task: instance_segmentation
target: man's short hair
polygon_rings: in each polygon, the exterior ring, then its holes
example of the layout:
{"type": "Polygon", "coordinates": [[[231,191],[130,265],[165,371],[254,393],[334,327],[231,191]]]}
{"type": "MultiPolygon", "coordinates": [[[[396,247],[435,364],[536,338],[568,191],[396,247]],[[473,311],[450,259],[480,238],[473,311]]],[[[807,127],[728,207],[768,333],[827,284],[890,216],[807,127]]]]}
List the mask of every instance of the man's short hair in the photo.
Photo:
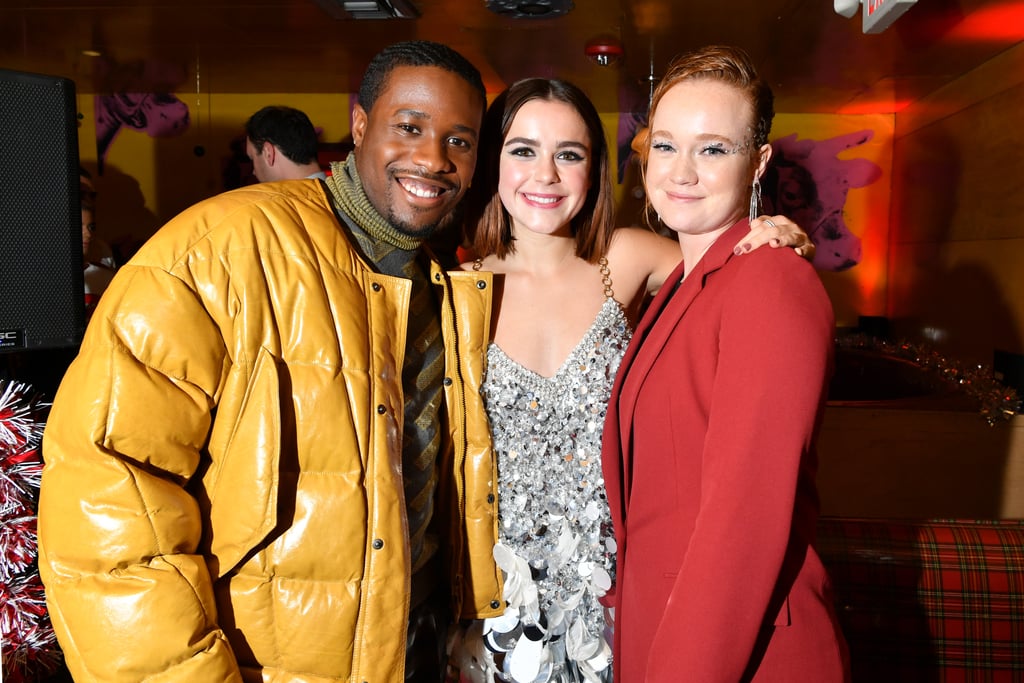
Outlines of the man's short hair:
{"type": "Polygon", "coordinates": [[[251,116],[246,123],[246,135],[258,151],[262,149],[264,143],[269,142],[280,149],[287,158],[298,164],[308,164],[317,160],[318,152],[318,143],[317,134],[311,121],[305,113],[295,108],[278,105],[273,105],[262,108],[251,116]]]}
{"type": "Polygon", "coordinates": [[[395,68],[405,66],[421,67],[426,66],[438,67],[460,76],[479,93],[482,107],[486,109],[486,91],[480,72],[462,55],[448,46],[436,42],[421,40],[415,40],[395,43],[385,48],[372,59],[363,77],[359,91],[359,103],[368,113],[386,85],[388,77],[395,68]]]}

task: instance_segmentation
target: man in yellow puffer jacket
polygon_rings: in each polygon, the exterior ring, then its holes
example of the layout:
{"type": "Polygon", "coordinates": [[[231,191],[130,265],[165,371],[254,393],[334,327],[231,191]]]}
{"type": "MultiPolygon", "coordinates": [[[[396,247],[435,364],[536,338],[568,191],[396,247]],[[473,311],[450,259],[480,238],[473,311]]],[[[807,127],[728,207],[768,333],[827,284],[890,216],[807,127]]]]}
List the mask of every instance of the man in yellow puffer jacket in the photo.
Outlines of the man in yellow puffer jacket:
{"type": "Polygon", "coordinates": [[[72,675],[79,681],[437,681],[448,604],[461,617],[500,614],[501,576],[490,557],[496,534],[495,472],[479,390],[491,307],[489,273],[445,272],[419,248],[429,233],[449,220],[471,179],[486,95],[479,74],[460,54],[435,43],[417,41],[393,45],[373,58],[353,118],[354,153],[326,179],[257,184],[200,202],[168,223],[119,271],[92,318],[81,349],[58,391],[44,437],[45,468],[40,505],[40,566],[51,616],[72,675]]]}

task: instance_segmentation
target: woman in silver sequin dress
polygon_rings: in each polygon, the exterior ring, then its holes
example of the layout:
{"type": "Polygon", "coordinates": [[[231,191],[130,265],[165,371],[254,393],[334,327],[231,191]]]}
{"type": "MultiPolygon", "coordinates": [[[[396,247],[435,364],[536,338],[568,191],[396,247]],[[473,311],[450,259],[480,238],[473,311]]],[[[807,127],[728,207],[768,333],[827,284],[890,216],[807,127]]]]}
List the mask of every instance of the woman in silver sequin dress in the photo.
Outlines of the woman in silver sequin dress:
{"type": "MultiPolygon", "coordinates": [[[[481,148],[473,188],[479,200],[469,208],[473,250],[482,257],[463,265],[496,273],[493,326],[483,391],[491,424],[499,479],[498,521],[500,538],[493,555],[505,578],[504,597],[508,606],[503,616],[461,625],[453,636],[451,658],[455,681],[610,681],[610,615],[606,614],[607,594],[614,581],[615,545],[600,466],[601,435],[609,392],[643,299],[656,291],[681,258],[677,243],[645,229],[614,229],[608,150],[599,114],[584,93],[568,82],[529,78],[510,87],[490,106],[481,134],[481,148]]],[[[774,229],[761,225],[741,242],[761,245],[772,240],[808,246],[806,235],[780,216],[774,229]]]]}

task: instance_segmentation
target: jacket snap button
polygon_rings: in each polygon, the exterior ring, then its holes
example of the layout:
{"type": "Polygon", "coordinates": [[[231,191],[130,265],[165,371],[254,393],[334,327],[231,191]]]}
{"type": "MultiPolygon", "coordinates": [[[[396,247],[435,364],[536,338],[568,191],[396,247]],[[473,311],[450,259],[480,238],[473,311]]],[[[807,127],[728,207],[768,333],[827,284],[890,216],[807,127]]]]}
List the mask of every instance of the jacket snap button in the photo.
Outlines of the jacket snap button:
{"type": "Polygon", "coordinates": [[[441,276],[440,273],[435,273],[435,275],[434,277],[436,281],[440,281],[441,280],[441,276]]]}
{"type": "Polygon", "coordinates": [[[498,609],[500,606],[500,602],[496,600],[492,600],[490,604],[491,608],[494,609],[498,609]]]}
{"type": "Polygon", "coordinates": [[[446,386],[450,386],[453,384],[453,380],[449,377],[445,377],[443,380],[443,384],[446,386]]]}
{"type": "Polygon", "coordinates": [[[383,415],[386,411],[386,409],[384,405],[378,405],[376,411],[377,409],[377,413],[383,415]]]}
{"type": "Polygon", "coordinates": [[[378,550],[382,549],[384,545],[384,541],[380,539],[374,539],[372,543],[372,547],[376,550],[378,550]]]}
{"type": "Polygon", "coordinates": [[[481,280],[478,280],[476,284],[477,288],[481,290],[485,289],[486,287],[486,282],[481,280]]]}
{"type": "Polygon", "coordinates": [[[495,499],[495,496],[492,494],[488,494],[487,498],[487,502],[489,503],[493,503],[495,499]]]}
{"type": "Polygon", "coordinates": [[[381,285],[378,283],[372,283],[371,288],[372,286],[373,291],[377,292],[381,290],[381,285]]]}

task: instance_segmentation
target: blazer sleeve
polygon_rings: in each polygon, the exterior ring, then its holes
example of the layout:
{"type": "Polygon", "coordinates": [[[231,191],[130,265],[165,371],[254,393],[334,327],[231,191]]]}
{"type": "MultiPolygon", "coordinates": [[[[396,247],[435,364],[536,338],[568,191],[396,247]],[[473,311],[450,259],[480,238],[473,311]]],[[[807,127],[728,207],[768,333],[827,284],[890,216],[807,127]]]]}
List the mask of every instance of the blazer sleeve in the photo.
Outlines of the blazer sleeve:
{"type": "Polygon", "coordinates": [[[797,484],[806,457],[812,452],[819,413],[830,370],[834,319],[830,303],[814,269],[789,251],[761,250],[733,261],[735,275],[724,284],[718,344],[718,355],[702,456],[701,500],[692,537],[650,652],[648,681],[736,681],[742,678],[763,623],[776,618],[780,601],[772,601],[790,538],[797,506],[797,484]]]}
{"type": "Polygon", "coordinates": [[[128,265],[119,272],[94,315],[79,354],[68,371],[57,394],[44,433],[44,459],[39,518],[40,565],[49,611],[69,667],[76,680],[116,681],[143,680],[241,681],[237,664],[223,632],[219,629],[210,573],[198,549],[202,530],[198,501],[184,488],[197,469],[200,451],[208,436],[216,392],[224,378],[227,356],[221,334],[192,287],[165,270],[128,265]]]}

